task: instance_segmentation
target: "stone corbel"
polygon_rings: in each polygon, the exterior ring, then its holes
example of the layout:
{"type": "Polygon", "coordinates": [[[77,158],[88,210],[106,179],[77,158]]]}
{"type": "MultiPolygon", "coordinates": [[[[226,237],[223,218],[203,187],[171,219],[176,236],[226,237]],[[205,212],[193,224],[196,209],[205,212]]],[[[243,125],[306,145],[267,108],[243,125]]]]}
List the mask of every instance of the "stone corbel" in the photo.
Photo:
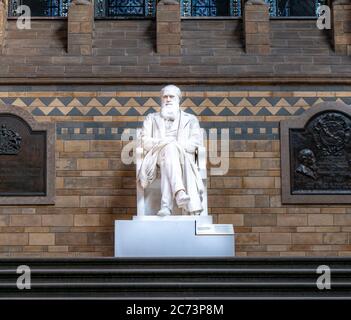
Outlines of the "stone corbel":
{"type": "Polygon", "coordinates": [[[3,47],[4,43],[6,30],[7,22],[7,3],[1,0],[0,1],[0,54],[2,54],[3,47]]]}
{"type": "Polygon", "coordinates": [[[161,0],[157,5],[156,19],[157,29],[156,43],[157,53],[164,55],[179,56],[181,53],[181,27],[180,6],[179,1],[173,0],[161,0]]]}
{"type": "Polygon", "coordinates": [[[93,30],[94,26],[94,14],[93,5],[91,1],[85,0],[73,0],[69,7],[68,14],[68,53],[72,55],[91,55],[92,53],[93,30]]]}
{"type": "Polygon", "coordinates": [[[244,26],[244,31],[245,47],[246,53],[250,54],[261,55],[265,55],[270,54],[271,50],[270,18],[269,13],[269,5],[263,0],[249,0],[245,3],[243,20],[244,26]]]}
{"type": "Polygon", "coordinates": [[[332,22],[333,38],[335,53],[343,55],[351,55],[351,26],[350,28],[351,22],[351,0],[337,0],[333,2],[332,9],[333,13],[332,16],[332,22]]]}

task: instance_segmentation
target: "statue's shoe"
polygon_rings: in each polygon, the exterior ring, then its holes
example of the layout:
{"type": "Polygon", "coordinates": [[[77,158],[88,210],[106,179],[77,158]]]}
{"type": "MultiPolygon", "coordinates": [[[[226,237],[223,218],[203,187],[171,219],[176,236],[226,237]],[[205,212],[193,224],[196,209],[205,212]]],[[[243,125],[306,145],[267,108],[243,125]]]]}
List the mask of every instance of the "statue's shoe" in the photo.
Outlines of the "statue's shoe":
{"type": "Polygon", "coordinates": [[[170,216],[171,214],[171,210],[169,208],[165,207],[164,207],[160,209],[157,214],[159,216],[170,216]]]}
{"type": "Polygon", "coordinates": [[[178,207],[181,208],[186,209],[186,207],[190,200],[190,196],[185,193],[185,191],[181,190],[176,195],[176,202],[178,207]]]}

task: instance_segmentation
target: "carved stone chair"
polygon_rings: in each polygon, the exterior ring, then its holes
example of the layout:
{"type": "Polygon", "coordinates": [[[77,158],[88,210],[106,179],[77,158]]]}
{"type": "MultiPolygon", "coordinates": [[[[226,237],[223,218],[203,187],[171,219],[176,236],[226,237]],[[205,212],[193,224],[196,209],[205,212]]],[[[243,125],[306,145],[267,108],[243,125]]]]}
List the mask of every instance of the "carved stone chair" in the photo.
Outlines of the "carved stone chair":
{"type": "MultiPolygon", "coordinates": [[[[160,186],[160,171],[158,170],[157,178],[155,180],[148,188],[144,189],[141,187],[140,183],[137,183],[137,217],[146,216],[155,216],[160,208],[161,195],[160,186]]],[[[195,160],[204,184],[204,191],[202,199],[203,210],[199,216],[208,216],[207,197],[207,181],[206,158],[206,149],[202,141],[202,146],[197,149],[195,156],[195,160]]],[[[138,173],[140,169],[143,159],[146,153],[142,147],[141,140],[141,129],[137,129],[136,160],[136,173],[138,173]]],[[[174,204],[173,211],[172,215],[188,215],[188,213],[183,210],[177,208],[176,204],[174,204]]]]}

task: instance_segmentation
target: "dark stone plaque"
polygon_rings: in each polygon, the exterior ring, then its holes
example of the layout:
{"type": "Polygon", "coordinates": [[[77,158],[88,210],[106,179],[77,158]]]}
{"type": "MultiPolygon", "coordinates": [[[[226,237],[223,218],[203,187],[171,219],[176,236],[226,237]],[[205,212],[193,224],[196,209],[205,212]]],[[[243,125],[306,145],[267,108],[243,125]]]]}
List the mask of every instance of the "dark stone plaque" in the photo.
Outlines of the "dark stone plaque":
{"type": "Polygon", "coordinates": [[[313,107],[300,117],[292,120],[282,121],[281,126],[282,188],[282,203],[351,203],[351,107],[343,104],[335,103],[324,103],[313,107]]]}
{"type": "Polygon", "coordinates": [[[54,166],[54,146],[55,136],[54,125],[36,122],[32,116],[22,109],[11,106],[0,106],[0,204],[46,204],[53,203],[54,197],[55,173],[54,166]]]}
{"type": "Polygon", "coordinates": [[[0,196],[33,196],[35,195],[46,196],[46,132],[32,132],[28,124],[15,115],[0,114],[0,196]]]}

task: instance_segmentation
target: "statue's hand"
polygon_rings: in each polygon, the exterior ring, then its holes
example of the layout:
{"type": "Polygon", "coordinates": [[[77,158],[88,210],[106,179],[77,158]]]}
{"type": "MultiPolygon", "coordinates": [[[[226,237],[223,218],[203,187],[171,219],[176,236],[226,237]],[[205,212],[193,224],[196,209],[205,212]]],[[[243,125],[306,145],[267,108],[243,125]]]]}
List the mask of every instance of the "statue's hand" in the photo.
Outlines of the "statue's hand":
{"type": "Polygon", "coordinates": [[[192,154],[195,153],[197,147],[198,146],[194,144],[190,142],[191,143],[187,143],[183,146],[185,150],[185,151],[192,154]]]}

